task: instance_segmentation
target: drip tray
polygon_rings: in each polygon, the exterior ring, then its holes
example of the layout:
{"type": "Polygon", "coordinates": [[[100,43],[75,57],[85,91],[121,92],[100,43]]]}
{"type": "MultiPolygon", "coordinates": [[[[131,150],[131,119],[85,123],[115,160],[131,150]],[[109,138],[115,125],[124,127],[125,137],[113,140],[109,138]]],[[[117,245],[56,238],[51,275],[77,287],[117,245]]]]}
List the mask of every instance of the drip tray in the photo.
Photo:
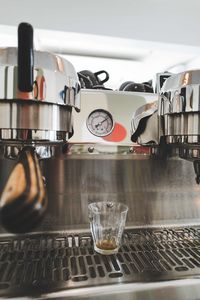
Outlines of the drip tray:
{"type": "Polygon", "coordinates": [[[187,227],[183,228],[149,229],[137,229],[124,231],[123,242],[118,254],[105,256],[96,253],[93,249],[92,239],[90,234],[69,235],[56,233],[34,234],[30,235],[5,237],[0,237],[0,296],[21,295],[31,295],[76,288],[81,287],[88,287],[105,285],[117,283],[138,282],[152,282],[197,277],[200,275],[200,227],[187,227]]]}

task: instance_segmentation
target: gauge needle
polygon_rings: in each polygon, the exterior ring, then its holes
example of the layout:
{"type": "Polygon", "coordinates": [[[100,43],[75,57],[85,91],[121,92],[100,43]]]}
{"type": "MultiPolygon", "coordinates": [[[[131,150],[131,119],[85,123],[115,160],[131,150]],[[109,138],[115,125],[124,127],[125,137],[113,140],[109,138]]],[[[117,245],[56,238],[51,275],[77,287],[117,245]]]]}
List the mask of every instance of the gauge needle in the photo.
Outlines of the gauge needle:
{"type": "Polygon", "coordinates": [[[103,124],[101,123],[104,123],[108,118],[109,117],[106,118],[102,121],[95,125],[96,129],[97,128],[103,124]]]}

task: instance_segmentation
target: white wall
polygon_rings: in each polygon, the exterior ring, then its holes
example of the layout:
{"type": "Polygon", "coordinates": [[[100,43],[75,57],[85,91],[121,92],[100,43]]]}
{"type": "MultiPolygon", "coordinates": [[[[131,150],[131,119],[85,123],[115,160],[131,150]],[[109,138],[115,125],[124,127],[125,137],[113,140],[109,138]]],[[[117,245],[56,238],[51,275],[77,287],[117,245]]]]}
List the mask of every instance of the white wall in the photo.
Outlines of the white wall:
{"type": "Polygon", "coordinates": [[[28,21],[36,28],[61,30],[63,31],[87,33],[135,39],[139,40],[154,41],[200,46],[200,40],[199,36],[200,26],[200,0],[101,0],[33,0],[0,0],[0,24],[15,25],[22,21],[28,21]]]}
{"type": "Polygon", "coordinates": [[[110,75],[110,80],[106,85],[114,89],[118,88],[122,82],[131,80],[137,82],[146,81],[153,78],[155,73],[170,70],[177,72],[190,68],[200,68],[200,19],[199,15],[200,9],[200,0],[194,0],[80,0],[72,1],[66,0],[0,0],[0,47],[17,45],[17,25],[23,21],[31,23],[35,30],[35,43],[36,49],[64,54],[74,65],[77,71],[88,69],[94,72],[104,68],[110,75]]]}

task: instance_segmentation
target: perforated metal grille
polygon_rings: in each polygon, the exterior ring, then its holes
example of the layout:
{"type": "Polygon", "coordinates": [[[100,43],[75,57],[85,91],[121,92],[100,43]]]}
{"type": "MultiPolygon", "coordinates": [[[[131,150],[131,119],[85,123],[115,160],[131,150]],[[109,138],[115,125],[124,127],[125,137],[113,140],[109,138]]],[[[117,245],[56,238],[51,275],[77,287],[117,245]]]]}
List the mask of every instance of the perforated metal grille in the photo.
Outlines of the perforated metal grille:
{"type": "Polygon", "coordinates": [[[7,238],[5,237],[0,239],[0,294],[16,293],[28,293],[42,289],[42,291],[47,291],[113,283],[117,282],[154,281],[180,278],[200,275],[200,228],[185,228],[157,230],[129,230],[124,233],[123,243],[118,253],[114,255],[104,256],[94,252],[92,241],[90,234],[71,235],[57,234],[46,234],[7,238]]]}

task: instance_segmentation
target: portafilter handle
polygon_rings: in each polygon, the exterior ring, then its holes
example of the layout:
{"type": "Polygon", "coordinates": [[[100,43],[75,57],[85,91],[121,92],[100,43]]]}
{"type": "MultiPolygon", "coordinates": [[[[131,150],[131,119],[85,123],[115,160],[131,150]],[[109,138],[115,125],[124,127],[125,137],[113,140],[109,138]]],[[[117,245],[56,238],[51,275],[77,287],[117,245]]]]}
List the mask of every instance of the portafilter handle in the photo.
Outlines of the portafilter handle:
{"type": "Polygon", "coordinates": [[[29,231],[33,229],[40,221],[44,215],[47,207],[47,197],[42,175],[36,153],[33,147],[28,146],[23,148],[20,154],[19,159],[13,170],[10,175],[1,196],[0,203],[0,216],[2,225],[9,231],[15,233],[24,233],[29,231]]]}

